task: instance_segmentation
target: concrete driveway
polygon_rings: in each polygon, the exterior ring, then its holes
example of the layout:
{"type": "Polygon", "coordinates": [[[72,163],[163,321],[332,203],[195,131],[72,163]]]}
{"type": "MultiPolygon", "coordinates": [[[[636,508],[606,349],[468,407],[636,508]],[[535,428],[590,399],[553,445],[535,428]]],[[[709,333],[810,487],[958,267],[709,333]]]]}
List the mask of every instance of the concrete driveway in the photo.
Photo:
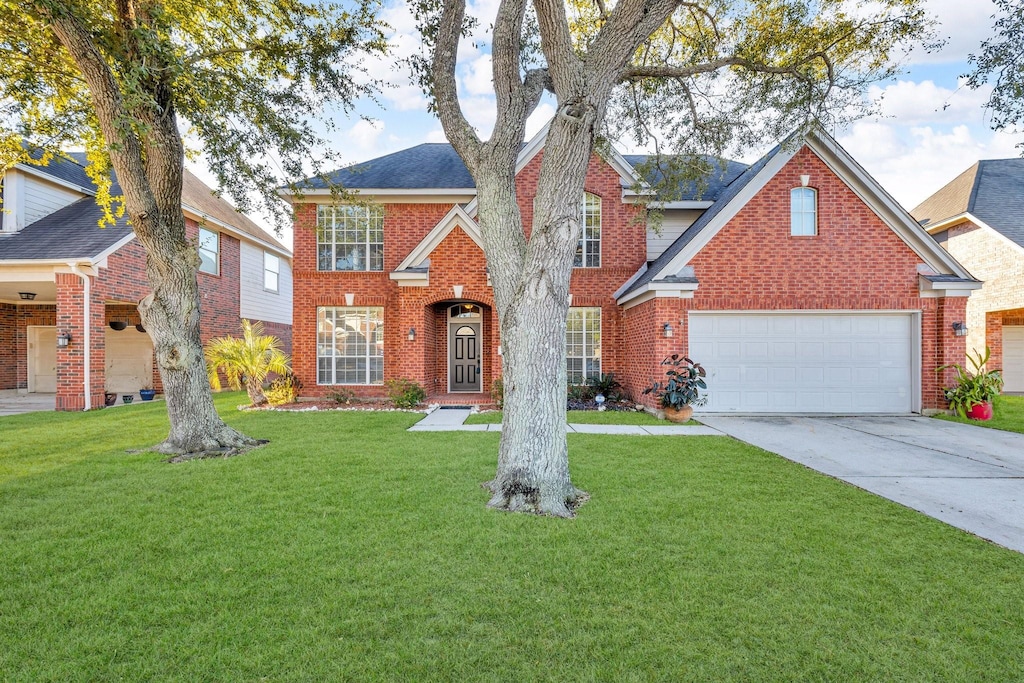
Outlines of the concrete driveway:
{"type": "Polygon", "coordinates": [[[21,393],[17,390],[0,390],[0,417],[38,411],[55,411],[55,394],[27,393],[21,393]]]}
{"type": "Polygon", "coordinates": [[[748,417],[698,415],[700,421],[731,436],[857,486],[1019,552],[1024,552],[1024,435],[922,417],[748,417]]]}

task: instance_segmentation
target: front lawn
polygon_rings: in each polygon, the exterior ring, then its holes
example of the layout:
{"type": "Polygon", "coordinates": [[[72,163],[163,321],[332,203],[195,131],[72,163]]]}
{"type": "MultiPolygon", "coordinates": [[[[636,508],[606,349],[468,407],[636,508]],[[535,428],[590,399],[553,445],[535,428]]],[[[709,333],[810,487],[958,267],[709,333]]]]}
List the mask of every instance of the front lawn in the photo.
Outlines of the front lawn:
{"type": "MultiPolygon", "coordinates": [[[[658,419],[645,411],[619,411],[571,410],[567,413],[567,423],[572,424],[598,424],[621,425],[668,425],[672,423],[658,419]]],[[[503,411],[490,411],[471,414],[464,424],[501,424],[503,417],[503,411]]],[[[699,424],[691,420],[687,424],[699,424]]]]}
{"type": "Polygon", "coordinates": [[[1024,557],[728,437],[569,436],[574,482],[593,496],[573,521],[491,512],[479,483],[493,476],[499,435],[485,432],[406,432],[420,415],[397,412],[238,413],[239,393],[216,398],[225,418],[251,435],[273,442],[242,457],[168,465],[155,453],[126,454],[165,436],[164,404],[133,406],[87,414],[38,414],[0,419],[0,681],[314,681],[525,680],[865,681],[1016,680],[1024,668],[1024,557]]]}
{"type": "Polygon", "coordinates": [[[979,421],[961,417],[957,415],[949,415],[941,414],[934,416],[941,419],[1014,432],[1024,433],[1024,396],[997,396],[993,403],[993,419],[986,421],[979,421]]]}

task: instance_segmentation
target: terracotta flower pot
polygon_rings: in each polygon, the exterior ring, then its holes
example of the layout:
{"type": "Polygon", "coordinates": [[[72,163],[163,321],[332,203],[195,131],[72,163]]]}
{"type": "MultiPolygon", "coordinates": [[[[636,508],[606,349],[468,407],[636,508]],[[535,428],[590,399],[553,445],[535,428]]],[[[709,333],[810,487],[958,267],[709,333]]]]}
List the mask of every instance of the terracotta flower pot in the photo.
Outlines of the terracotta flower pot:
{"type": "Polygon", "coordinates": [[[684,423],[691,419],[693,412],[693,406],[686,405],[681,408],[677,409],[669,407],[664,408],[665,418],[669,421],[675,423],[684,423]]]}
{"type": "Polygon", "coordinates": [[[993,409],[991,403],[980,403],[972,406],[967,412],[967,417],[974,420],[985,421],[990,420],[993,416],[993,409]]]}

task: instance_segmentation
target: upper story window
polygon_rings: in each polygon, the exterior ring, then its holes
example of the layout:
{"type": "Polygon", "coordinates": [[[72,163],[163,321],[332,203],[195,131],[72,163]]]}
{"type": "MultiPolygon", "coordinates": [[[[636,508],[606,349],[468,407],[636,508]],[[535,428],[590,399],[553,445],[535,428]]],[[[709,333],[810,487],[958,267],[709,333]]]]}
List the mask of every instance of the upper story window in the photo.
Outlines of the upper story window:
{"type": "Polygon", "coordinates": [[[317,235],[318,271],[383,271],[383,208],[379,206],[344,205],[340,206],[319,205],[317,216],[317,235]]]}
{"type": "Polygon", "coordinates": [[[264,252],[264,289],[271,292],[279,293],[280,258],[277,256],[268,252],[264,252]]]}
{"type": "Polygon", "coordinates": [[[219,233],[200,227],[199,229],[198,250],[200,261],[199,271],[215,275],[219,273],[219,233]]]}
{"type": "Polygon", "coordinates": [[[817,234],[817,193],[815,189],[807,187],[799,187],[791,190],[791,235],[798,236],[812,236],[817,234]]]}
{"type": "Polygon", "coordinates": [[[583,225],[583,231],[574,257],[573,266],[593,268],[600,267],[601,223],[601,197],[585,192],[581,204],[581,221],[583,225]]]}

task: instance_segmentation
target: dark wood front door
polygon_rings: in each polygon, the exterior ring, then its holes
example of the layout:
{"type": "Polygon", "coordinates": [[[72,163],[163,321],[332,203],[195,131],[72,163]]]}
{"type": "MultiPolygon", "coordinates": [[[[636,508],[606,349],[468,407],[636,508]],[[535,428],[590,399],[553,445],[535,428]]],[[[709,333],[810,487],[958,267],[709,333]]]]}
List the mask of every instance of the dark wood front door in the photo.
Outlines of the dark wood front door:
{"type": "Polygon", "coordinates": [[[480,323],[450,324],[449,353],[450,391],[455,392],[481,392],[480,323]]]}

